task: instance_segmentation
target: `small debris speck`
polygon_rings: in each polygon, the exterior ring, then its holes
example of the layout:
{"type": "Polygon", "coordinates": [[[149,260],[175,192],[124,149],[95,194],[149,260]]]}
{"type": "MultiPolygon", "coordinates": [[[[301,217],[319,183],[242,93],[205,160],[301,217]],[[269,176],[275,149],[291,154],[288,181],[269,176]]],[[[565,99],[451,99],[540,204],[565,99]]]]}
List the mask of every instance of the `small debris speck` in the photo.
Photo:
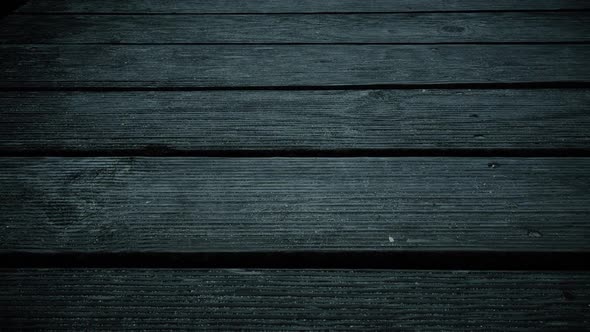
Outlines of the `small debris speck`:
{"type": "Polygon", "coordinates": [[[528,232],[528,235],[529,237],[538,238],[542,237],[542,234],[538,231],[536,231],[532,230],[528,232]]]}
{"type": "Polygon", "coordinates": [[[394,238],[390,236],[389,237],[389,242],[393,243],[394,242],[395,242],[394,238]]]}
{"type": "Polygon", "coordinates": [[[498,164],[494,162],[490,162],[492,163],[488,163],[488,167],[491,168],[495,168],[499,167],[499,164],[498,164]]]}

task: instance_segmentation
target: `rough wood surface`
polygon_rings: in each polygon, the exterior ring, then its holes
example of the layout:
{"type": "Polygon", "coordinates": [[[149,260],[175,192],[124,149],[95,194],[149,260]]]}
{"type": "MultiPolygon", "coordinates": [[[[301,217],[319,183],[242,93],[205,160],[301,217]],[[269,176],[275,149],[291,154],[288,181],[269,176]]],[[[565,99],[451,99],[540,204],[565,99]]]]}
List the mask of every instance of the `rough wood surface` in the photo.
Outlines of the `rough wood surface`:
{"type": "Polygon", "coordinates": [[[499,272],[458,271],[433,272],[427,271],[313,270],[114,270],[4,270],[0,271],[0,323],[4,329],[32,329],[111,330],[132,329],[142,330],[201,329],[304,330],[336,330],[351,329],[459,331],[488,330],[516,331],[533,330],[585,330],[590,322],[590,277],[589,273],[499,272]]]}
{"type": "Polygon", "coordinates": [[[274,0],[198,0],[135,0],[131,1],[109,0],[32,0],[19,11],[24,12],[49,13],[283,13],[346,12],[404,12],[427,11],[469,11],[492,10],[549,10],[572,9],[590,9],[589,1],[579,0],[472,0],[468,1],[460,0],[324,0],[298,0],[294,1],[274,0]]]}
{"type": "Polygon", "coordinates": [[[480,43],[493,42],[497,43],[520,42],[581,42],[590,41],[590,12],[533,12],[529,13],[466,13],[315,15],[207,15],[203,16],[177,15],[131,15],[127,16],[93,15],[58,15],[41,17],[37,15],[12,15],[1,22],[0,43],[75,43],[226,43],[454,43],[475,42],[480,43]]]}
{"type": "Polygon", "coordinates": [[[268,46],[218,45],[0,45],[0,88],[37,87],[118,87],[136,88],[157,87],[192,87],[305,86],[329,86],[383,84],[441,84],[549,82],[559,81],[568,82],[590,81],[590,46],[584,45],[278,45],[268,46]]]}
{"type": "Polygon", "coordinates": [[[376,90],[354,91],[251,91],[133,92],[1,92],[2,116],[0,120],[0,151],[7,153],[58,151],[86,152],[101,151],[125,151],[129,153],[152,150],[161,152],[235,150],[268,150],[277,151],[309,149],[327,151],[334,149],[428,149],[436,148],[483,149],[590,148],[590,91],[586,89],[542,89],[538,90],[376,90]]]}
{"type": "Polygon", "coordinates": [[[453,250],[484,249],[497,250],[588,250],[590,233],[589,214],[590,158],[584,158],[294,158],[1,158],[0,163],[0,249],[4,251],[18,250],[81,251],[154,251],[297,250],[430,249],[453,250]]]}
{"type": "Polygon", "coordinates": [[[590,326],[590,274],[586,272],[532,272],[327,270],[330,257],[359,269],[359,259],[380,261],[371,267],[399,267],[414,256],[430,269],[441,256],[451,269],[462,268],[450,261],[465,258],[467,269],[504,267],[530,270],[533,264],[516,265],[526,257],[545,262],[547,270],[579,268],[590,251],[590,158],[465,158],[421,157],[267,158],[255,153],[301,151],[348,151],[359,148],[374,156],[380,149],[424,151],[547,151],[588,151],[590,138],[588,115],[590,72],[590,2],[570,0],[324,0],[201,0],[77,0],[32,0],[16,14],[0,19],[0,252],[3,267],[49,266],[53,269],[0,269],[0,329],[139,330],[196,329],[323,330],[584,330],[590,326]],[[249,267],[288,267],[277,260],[298,255],[290,270],[194,270],[144,269],[167,266],[193,266],[229,267],[242,257],[249,267]],[[186,157],[95,157],[119,151],[124,155],[154,151],[170,151],[186,157]],[[210,158],[199,154],[231,155],[245,152],[253,158],[210,158]],[[66,155],[70,152],[94,157],[19,157],[14,155],[66,155]],[[312,267],[315,259],[323,270],[297,270],[312,267]],[[506,258],[503,265],[492,260],[506,258]]]}

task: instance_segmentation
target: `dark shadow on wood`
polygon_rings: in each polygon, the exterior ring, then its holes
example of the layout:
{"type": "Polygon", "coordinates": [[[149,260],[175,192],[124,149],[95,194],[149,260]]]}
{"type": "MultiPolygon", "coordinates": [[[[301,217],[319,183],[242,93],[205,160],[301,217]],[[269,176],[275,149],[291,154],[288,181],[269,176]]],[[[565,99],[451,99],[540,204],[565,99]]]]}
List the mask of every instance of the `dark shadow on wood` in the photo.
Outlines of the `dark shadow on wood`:
{"type": "Polygon", "coordinates": [[[28,0],[3,0],[0,4],[0,19],[9,14],[21,6],[25,4],[28,0]]]}
{"type": "Polygon", "coordinates": [[[577,89],[590,88],[590,81],[579,81],[575,82],[571,81],[547,81],[545,82],[481,83],[452,83],[444,84],[440,83],[424,84],[369,84],[313,85],[258,86],[167,86],[150,86],[136,87],[114,86],[37,86],[18,86],[16,83],[11,86],[0,86],[0,92],[74,92],[141,92],[164,91],[179,92],[202,91],[312,91],[318,90],[323,91],[359,90],[380,89],[412,90],[431,89],[455,89],[459,90],[468,89],[577,89]]]}
{"type": "Polygon", "coordinates": [[[229,268],[332,269],[400,269],[423,270],[499,270],[526,271],[589,270],[590,252],[563,251],[413,251],[305,251],[233,252],[51,252],[6,252],[0,253],[0,268],[229,268]]]}
{"type": "Polygon", "coordinates": [[[327,157],[332,158],[369,157],[590,157],[590,148],[541,148],[537,149],[499,148],[484,149],[480,148],[444,148],[414,149],[410,148],[388,149],[308,149],[240,150],[231,149],[225,150],[182,150],[171,148],[165,145],[152,145],[145,148],[135,149],[76,150],[70,149],[57,150],[53,149],[27,150],[0,150],[0,157],[142,157],[209,157],[248,158],[288,157],[307,158],[327,157]]]}

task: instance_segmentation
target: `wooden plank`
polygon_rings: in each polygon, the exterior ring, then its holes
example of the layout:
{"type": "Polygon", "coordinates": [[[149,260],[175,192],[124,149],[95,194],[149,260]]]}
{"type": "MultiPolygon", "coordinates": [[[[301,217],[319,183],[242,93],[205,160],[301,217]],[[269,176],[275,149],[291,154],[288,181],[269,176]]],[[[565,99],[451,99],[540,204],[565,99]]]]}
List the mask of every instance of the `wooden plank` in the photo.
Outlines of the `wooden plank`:
{"type": "Polygon", "coordinates": [[[272,0],[201,0],[197,1],[189,0],[137,0],[129,1],[107,0],[79,0],[75,1],[63,0],[31,0],[19,11],[28,13],[162,13],[297,13],[338,12],[405,12],[428,11],[470,11],[493,10],[534,10],[589,9],[590,5],[587,1],[581,0],[497,0],[493,1],[479,0],[398,0],[394,1],[386,0],[300,0],[294,1],[272,0]]]}
{"type": "Polygon", "coordinates": [[[469,42],[581,42],[590,41],[590,16],[588,12],[535,12],[531,13],[458,13],[402,14],[304,15],[208,15],[202,16],[180,15],[132,15],[126,16],[94,15],[57,15],[40,17],[36,15],[13,15],[2,21],[0,32],[0,43],[160,43],[446,43],[469,42]]]}
{"type": "Polygon", "coordinates": [[[555,250],[588,251],[590,230],[589,215],[590,158],[241,158],[4,158],[0,159],[0,244],[0,251],[82,251],[183,252],[291,250],[432,250],[555,250]]]}
{"type": "Polygon", "coordinates": [[[140,153],[153,150],[161,153],[194,151],[311,150],[323,151],[357,149],[499,149],[590,148],[590,89],[485,90],[429,90],[223,91],[155,92],[0,92],[0,102],[3,106],[0,121],[0,151],[7,153],[62,151],[89,153],[98,151],[140,153]]]}
{"type": "Polygon", "coordinates": [[[590,320],[590,274],[566,272],[407,271],[335,270],[147,270],[143,269],[121,270],[104,269],[94,270],[1,270],[0,275],[0,324],[6,329],[143,330],[197,329],[244,330],[341,330],[346,329],[421,330],[503,330],[585,330],[590,320]]]}
{"type": "Polygon", "coordinates": [[[160,87],[188,87],[319,86],[394,84],[443,84],[547,82],[578,82],[590,80],[590,46],[584,45],[276,45],[270,46],[216,45],[0,45],[0,87],[18,88],[29,87],[118,87],[135,88],[160,87]]]}

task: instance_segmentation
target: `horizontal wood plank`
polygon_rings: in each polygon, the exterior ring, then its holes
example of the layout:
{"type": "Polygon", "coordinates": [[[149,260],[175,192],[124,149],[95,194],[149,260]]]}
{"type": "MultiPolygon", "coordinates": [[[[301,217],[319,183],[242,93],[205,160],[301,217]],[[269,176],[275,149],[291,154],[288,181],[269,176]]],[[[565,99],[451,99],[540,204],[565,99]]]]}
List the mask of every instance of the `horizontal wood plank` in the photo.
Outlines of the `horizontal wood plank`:
{"type": "Polygon", "coordinates": [[[85,251],[182,252],[270,250],[402,250],[406,249],[443,250],[555,250],[588,251],[590,230],[589,215],[590,158],[230,158],[1,158],[0,163],[0,250],[5,251],[85,251]]]}
{"type": "Polygon", "coordinates": [[[0,324],[7,329],[50,329],[103,330],[138,329],[142,330],[197,329],[310,330],[376,329],[429,330],[503,330],[585,330],[590,319],[590,273],[449,271],[439,272],[421,271],[321,270],[111,270],[25,270],[0,270],[0,324]]]}
{"type": "Polygon", "coordinates": [[[394,84],[452,84],[546,82],[590,82],[590,46],[584,45],[277,45],[271,46],[211,45],[0,45],[0,88],[45,87],[122,87],[126,88],[169,87],[197,88],[201,87],[304,86],[328,86],[394,84]]]}
{"type": "Polygon", "coordinates": [[[304,91],[224,91],[154,92],[0,92],[0,103],[3,107],[0,123],[0,150],[4,153],[35,153],[42,154],[63,152],[90,153],[101,151],[113,153],[120,152],[139,154],[150,150],[166,153],[212,151],[252,151],[256,150],[283,151],[295,150],[404,149],[527,149],[590,148],[590,89],[494,90],[428,90],[304,91]]]}
{"type": "Polygon", "coordinates": [[[427,11],[469,11],[492,10],[536,10],[589,9],[590,5],[587,1],[581,0],[498,0],[494,1],[480,0],[393,0],[300,0],[294,1],[272,0],[201,0],[197,1],[191,0],[129,0],[125,1],[111,0],[31,0],[19,11],[23,12],[48,13],[288,13],[292,12],[301,13],[330,12],[404,12],[427,11]]]}
{"type": "Polygon", "coordinates": [[[437,43],[494,42],[498,43],[517,42],[590,42],[590,14],[586,12],[535,12],[531,13],[446,13],[424,14],[366,14],[344,15],[209,15],[202,16],[179,15],[116,15],[57,15],[40,17],[36,15],[13,15],[0,22],[0,43],[72,43],[77,44],[106,43],[319,43],[437,43]]]}

